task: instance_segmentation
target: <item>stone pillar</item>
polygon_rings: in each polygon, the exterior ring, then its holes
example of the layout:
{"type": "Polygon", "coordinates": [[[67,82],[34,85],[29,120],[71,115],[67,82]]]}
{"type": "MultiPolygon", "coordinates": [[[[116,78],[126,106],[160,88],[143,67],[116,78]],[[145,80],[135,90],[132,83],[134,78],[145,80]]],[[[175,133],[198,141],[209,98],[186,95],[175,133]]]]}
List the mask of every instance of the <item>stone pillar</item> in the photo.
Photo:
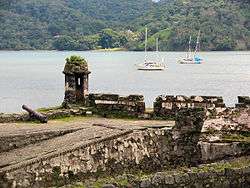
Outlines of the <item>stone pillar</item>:
{"type": "Polygon", "coordinates": [[[173,129],[173,139],[174,149],[172,157],[174,157],[172,159],[175,164],[182,165],[194,165],[199,163],[201,159],[201,152],[198,144],[202,128],[205,120],[206,114],[205,110],[200,108],[195,108],[197,109],[184,109],[177,112],[176,117],[176,124],[174,128],[173,129]]]}
{"type": "Polygon", "coordinates": [[[70,56],[72,57],[66,59],[66,62],[65,67],[63,72],[65,75],[65,92],[64,103],[67,104],[78,104],[85,105],[85,101],[87,94],[88,96],[89,80],[89,76],[90,72],[88,70],[88,65],[86,61],[82,58],[78,56],[70,56]]]}

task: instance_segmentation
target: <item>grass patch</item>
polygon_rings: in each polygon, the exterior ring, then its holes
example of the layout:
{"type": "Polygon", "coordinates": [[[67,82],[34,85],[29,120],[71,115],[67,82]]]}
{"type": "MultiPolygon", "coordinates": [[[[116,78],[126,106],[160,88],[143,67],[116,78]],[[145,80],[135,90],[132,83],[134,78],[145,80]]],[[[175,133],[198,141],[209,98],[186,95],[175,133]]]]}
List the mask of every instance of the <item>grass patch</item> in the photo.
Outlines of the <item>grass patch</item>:
{"type": "Polygon", "coordinates": [[[37,111],[42,113],[43,112],[49,112],[49,111],[62,109],[62,106],[56,106],[56,107],[42,108],[37,109],[37,111]]]}
{"type": "Polygon", "coordinates": [[[225,141],[238,142],[236,141],[241,142],[249,142],[250,144],[250,133],[242,133],[240,134],[223,134],[222,136],[222,140],[225,141]]]}
{"type": "MultiPolygon", "coordinates": [[[[197,167],[193,167],[189,168],[184,166],[183,167],[179,167],[175,169],[162,171],[166,176],[171,175],[184,174],[188,172],[196,173],[209,172],[220,172],[225,170],[226,169],[234,169],[243,168],[247,166],[250,166],[250,157],[242,157],[240,158],[227,161],[223,161],[216,163],[201,165],[197,167]]],[[[100,178],[95,181],[93,180],[87,181],[80,187],[74,186],[74,185],[69,188],[80,188],[89,187],[98,188],[102,188],[103,185],[108,184],[112,184],[118,187],[124,188],[131,183],[136,182],[140,182],[151,178],[156,174],[154,173],[145,173],[141,171],[131,174],[125,174],[118,176],[113,177],[107,176],[109,177],[100,178]]]]}
{"type": "Polygon", "coordinates": [[[66,123],[71,122],[84,121],[89,120],[93,117],[79,116],[70,116],[66,117],[62,117],[51,120],[53,121],[68,122],[66,123]]]}

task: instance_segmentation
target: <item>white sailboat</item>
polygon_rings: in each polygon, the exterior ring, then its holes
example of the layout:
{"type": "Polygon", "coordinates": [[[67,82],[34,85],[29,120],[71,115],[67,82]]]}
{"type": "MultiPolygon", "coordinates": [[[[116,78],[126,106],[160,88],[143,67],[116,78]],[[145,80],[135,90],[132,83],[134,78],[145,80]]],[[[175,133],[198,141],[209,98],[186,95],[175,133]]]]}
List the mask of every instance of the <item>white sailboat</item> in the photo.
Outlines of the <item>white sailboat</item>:
{"type": "Polygon", "coordinates": [[[200,50],[200,30],[197,37],[196,45],[195,49],[194,54],[192,54],[191,47],[191,43],[192,39],[190,35],[189,44],[189,49],[187,53],[187,56],[186,57],[179,60],[178,62],[181,64],[200,64],[204,63],[203,59],[198,55],[198,53],[200,50]]]}
{"type": "Polygon", "coordinates": [[[146,27],[145,36],[145,59],[144,63],[138,64],[137,67],[138,70],[151,71],[160,71],[165,69],[166,67],[164,63],[163,62],[163,58],[161,63],[159,60],[159,54],[158,51],[159,53],[158,37],[156,40],[156,46],[157,60],[148,60],[147,53],[147,29],[146,27]]]}

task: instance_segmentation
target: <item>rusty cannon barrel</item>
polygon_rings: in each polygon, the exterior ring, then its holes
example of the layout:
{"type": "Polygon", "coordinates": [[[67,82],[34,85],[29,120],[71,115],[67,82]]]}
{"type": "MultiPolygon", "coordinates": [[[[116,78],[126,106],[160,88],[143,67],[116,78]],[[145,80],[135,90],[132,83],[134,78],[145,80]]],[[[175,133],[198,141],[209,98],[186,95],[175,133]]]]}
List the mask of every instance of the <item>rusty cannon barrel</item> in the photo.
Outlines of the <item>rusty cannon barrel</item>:
{"type": "Polygon", "coordinates": [[[48,121],[48,117],[37,112],[33,110],[26,105],[24,105],[23,104],[22,109],[26,110],[29,114],[31,119],[35,119],[40,121],[42,123],[47,123],[48,121]]]}

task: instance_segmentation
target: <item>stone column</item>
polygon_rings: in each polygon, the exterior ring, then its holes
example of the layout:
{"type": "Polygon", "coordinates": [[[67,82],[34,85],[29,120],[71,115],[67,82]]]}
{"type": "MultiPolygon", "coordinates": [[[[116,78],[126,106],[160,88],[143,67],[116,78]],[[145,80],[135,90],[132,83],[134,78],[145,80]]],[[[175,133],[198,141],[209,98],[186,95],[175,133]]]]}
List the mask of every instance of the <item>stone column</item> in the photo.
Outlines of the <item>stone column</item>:
{"type": "Polygon", "coordinates": [[[180,110],[176,115],[176,124],[174,128],[173,129],[173,139],[174,149],[172,157],[173,164],[174,163],[178,165],[194,165],[199,163],[201,159],[201,152],[198,145],[199,140],[202,128],[205,120],[206,114],[205,110],[200,108],[195,108],[197,109],[188,109],[180,110]]]}

